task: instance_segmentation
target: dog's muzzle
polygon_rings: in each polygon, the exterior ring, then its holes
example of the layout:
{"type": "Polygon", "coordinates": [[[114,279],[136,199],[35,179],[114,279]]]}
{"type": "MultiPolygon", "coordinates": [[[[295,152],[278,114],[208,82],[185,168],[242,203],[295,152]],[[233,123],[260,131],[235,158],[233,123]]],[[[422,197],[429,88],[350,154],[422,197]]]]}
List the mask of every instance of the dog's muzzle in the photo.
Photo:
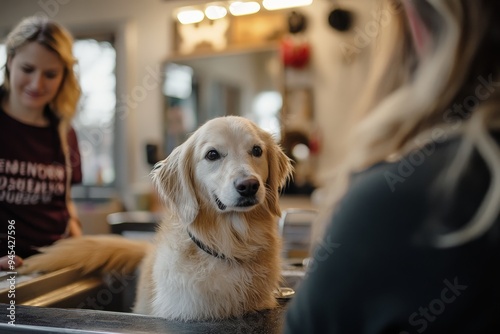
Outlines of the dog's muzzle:
{"type": "Polygon", "coordinates": [[[248,207],[253,206],[259,203],[256,197],[254,196],[249,198],[250,197],[241,198],[239,199],[236,205],[238,207],[248,207]]]}
{"type": "Polygon", "coordinates": [[[250,178],[243,180],[236,183],[235,187],[238,193],[243,197],[254,197],[258,190],[259,190],[260,185],[260,181],[255,178],[250,178]]]}
{"type": "MultiPolygon", "coordinates": [[[[234,186],[239,196],[235,203],[230,204],[231,206],[243,208],[250,207],[258,204],[259,202],[256,195],[260,187],[260,181],[256,178],[247,178],[240,181],[235,182],[234,186]]],[[[223,211],[227,209],[227,205],[222,202],[218,196],[214,195],[214,199],[219,209],[223,211]]]]}
{"type": "Polygon", "coordinates": [[[215,197],[215,201],[218,207],[221,211],[223,211],[228,207],[223,203],[222,203],[220,199],[216,196],[215,197]]]}
{"type": "Polygon", "coordinates": [[[236,182],[234,186],[240,196],[237,202],[236,207],[249,207],[258,204],[258,200],[256,195],[260,187],[260,183],[257,178],[251,177],[252,178],[247,178],[243,180],[236,182]]]}

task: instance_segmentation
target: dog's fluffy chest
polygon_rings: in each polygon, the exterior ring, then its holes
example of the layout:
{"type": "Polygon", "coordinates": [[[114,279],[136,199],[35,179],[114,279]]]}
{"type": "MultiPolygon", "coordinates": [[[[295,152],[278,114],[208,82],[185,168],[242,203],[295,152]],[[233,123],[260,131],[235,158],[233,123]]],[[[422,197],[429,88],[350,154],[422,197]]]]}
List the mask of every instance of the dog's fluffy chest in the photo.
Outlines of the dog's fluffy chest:
{"type": "Polygon", "coordinates": [[[152,301],[152,314],[160,317],[184,319],[195,318],[221,318],[240,315],[248,310],[274,307],[275,302],[272,293],[274,286],[275,275],[270,270],[264,266],[256,264],[249,265],[232,260],[228,260],[217,258],[203,252],[187,237],[181,242],[173,243],[163,243],[158,246],[154,261],[152,283],[153,283],[154,297],[152,301]],[[256,285],[260,285],[267,280],[268,287],[263,293],[262,288],[256,289],[256,285]]]}

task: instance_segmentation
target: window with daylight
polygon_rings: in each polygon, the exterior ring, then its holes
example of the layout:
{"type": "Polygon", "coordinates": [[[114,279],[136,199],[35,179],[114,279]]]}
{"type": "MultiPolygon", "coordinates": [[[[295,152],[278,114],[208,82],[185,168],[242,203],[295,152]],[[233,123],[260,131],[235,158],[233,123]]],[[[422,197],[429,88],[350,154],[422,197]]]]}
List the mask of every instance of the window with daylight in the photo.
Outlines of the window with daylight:
{"type": "Polygon", "coordinates": [[[113,184],[115,180],[115,168],[113,159],[114,131],[114,120],[116,100],[116,78],[115,74],[116,60],[116,52],[111,42],[92,39],[77,39],[74,44],[74,54],[78,61],[76,68],[82,90],[82,94],[79,104],[79,108],[73,123],[78,136],[82,160],[83,186],[108,186],[113,184]]]}

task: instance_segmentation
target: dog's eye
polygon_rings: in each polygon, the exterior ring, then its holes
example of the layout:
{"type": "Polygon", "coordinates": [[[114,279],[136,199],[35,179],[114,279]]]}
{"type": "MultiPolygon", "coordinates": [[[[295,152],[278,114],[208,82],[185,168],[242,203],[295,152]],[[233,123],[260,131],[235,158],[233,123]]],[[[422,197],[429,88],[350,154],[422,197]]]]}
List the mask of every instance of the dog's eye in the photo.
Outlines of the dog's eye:
{"type": "Polygon", "coordinates": [[[218,151],[214,150],[210,150],[206,155],[205,158],[212,161],[220,159],[221,156],[220,155],[218,151]]]}
{"type": "Polygon", "coordinates": [[[252,150],[252,155],[256,157],[258,157],[262,156],[262,152],[263,154],[262,148],[258,146],[254,146],[252,150]]]}

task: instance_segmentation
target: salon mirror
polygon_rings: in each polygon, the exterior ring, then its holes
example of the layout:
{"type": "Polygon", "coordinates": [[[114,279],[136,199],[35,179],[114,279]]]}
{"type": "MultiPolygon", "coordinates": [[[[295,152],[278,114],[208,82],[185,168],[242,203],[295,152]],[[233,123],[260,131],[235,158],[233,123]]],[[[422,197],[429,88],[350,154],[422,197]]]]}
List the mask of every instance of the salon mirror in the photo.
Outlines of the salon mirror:
{"type": "Polygon", "coordinates": [[[166,157],[170,154],[174,148],[180,144],[200,125],[212,118],[227,115],[236,115],[243,116],[252,120],[275,135],[280,141],[281,129],[280,117],[283,103],[282,93],[283,79],[283,70],[280,60],[278,46],[250,50],[211,54],[174,57],[167,60],[164,64],[163,70],[164,79],[162,89],[164,102],[163,119],[164,136],[163,151],[166,157]]]}

